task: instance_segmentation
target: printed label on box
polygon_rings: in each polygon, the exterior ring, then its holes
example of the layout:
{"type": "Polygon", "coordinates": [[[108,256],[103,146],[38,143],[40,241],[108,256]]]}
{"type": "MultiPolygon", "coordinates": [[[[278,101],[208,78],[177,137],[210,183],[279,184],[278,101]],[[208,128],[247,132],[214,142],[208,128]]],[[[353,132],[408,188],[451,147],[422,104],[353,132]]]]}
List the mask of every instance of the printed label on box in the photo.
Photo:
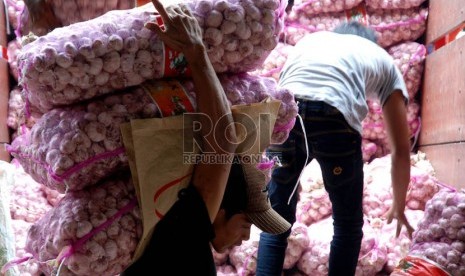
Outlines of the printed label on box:
{"type": "Polygon", "coordinates": [[[159,109],[161,113],[162,117],[173,116],[182,114],[186,112],[193,112],[195,111],[192,103],[185,90],[178,80],[154,80],[145,82],[141,85],[144,90],[149,93],[152,98],[159,109]]]}
{"type": "Polygon", "coordinates": [[[186,76],[190,76],[191,74],[187,61],[183,53],[176,51],[172,49],[163,42],[164,52],[164,69],[163,76],[168,77],[181,76],[179,75],[186,76]]]}
{"type": "Polygon", "coordinates": [[[362,24],[366,26],[368,26],[369,22],[368,21],[368,17],[365,4],[363,3],[361,3],[361,4],[349,10],[346,10],[346,12],[347,20],[350,21],[352,20],[357,21],[362,24]]]}

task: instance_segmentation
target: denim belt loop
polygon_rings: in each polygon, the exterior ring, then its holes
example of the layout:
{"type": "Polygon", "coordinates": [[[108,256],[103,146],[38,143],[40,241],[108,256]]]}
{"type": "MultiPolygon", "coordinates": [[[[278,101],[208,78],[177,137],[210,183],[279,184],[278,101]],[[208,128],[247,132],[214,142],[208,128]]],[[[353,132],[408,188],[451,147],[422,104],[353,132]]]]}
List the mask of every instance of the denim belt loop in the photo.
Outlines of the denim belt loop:
{"type": "Polygon", "coordinates": [[[322,101],[314,101],[306,99],[300,99],[296,98],[297,103],[298,101],[299,113],[304,121],[308,115],[308,113],[319,112],[324,113],[328,113],[329,109],[333,107],[330,106],[322,101]]]}

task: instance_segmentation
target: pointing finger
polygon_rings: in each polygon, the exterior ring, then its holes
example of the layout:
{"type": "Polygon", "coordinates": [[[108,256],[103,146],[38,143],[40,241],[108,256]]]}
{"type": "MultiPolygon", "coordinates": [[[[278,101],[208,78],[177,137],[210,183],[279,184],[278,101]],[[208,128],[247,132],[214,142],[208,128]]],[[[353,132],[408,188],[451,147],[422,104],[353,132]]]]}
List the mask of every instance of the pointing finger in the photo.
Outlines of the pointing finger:
{"type": "Polygon", "coordinates": [[[164,21],[169,20],[169,17],[167,12],[165,8],[162,3],[158,0],[152,0],[152,2],[154,6],[157,11],[161,16],[164,21]]]}

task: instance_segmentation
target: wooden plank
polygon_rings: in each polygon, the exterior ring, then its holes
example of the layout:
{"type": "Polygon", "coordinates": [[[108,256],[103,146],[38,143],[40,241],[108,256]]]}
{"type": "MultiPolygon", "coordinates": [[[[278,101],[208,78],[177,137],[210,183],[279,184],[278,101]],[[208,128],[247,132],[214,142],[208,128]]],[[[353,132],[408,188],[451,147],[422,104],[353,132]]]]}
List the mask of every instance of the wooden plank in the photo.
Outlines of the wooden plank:
{"type": "Polygon", "coordinates": [[[446,35],[450,31],[465,21],[465,0],[429,0],[429,10],[427,24],[426,40],[426,44],[430,44],[442,36],[446,35]]]}
{"type": "MultiPolygon", "coordinates": [[[[8,105],[9,93],[9,85],[8,64],[5,59],[0,58],[0,160],[6,161],[10,161],[10,156],[4,148],[4,143],[9,143],[9,131],[6,122],[8,105]]],[[[4,2],[0,0],[0,45],[7,48],[6,22],[5,15],[4,2]]]]}
{"type": "Polygon", "coordinates": [[[419,150],[425,153],[427,158],[431,163],[435,170],[437,179],[441,182],[457,188],[465,188],[465,176],[464,172],[465,164],[465,140],[464,142],[440,145],[427,146],[419,147],[419,150]]]}
{"type": "Polygon", "coordinates": [[[425,63],[423,92],[422,90],[421,113],[422,127],[419,141],[419,145],[426,145],[461,141],[465,141],[465,84],[464,80],[465,72],[465,36],[450,43],[427,56],[425,63]]]}

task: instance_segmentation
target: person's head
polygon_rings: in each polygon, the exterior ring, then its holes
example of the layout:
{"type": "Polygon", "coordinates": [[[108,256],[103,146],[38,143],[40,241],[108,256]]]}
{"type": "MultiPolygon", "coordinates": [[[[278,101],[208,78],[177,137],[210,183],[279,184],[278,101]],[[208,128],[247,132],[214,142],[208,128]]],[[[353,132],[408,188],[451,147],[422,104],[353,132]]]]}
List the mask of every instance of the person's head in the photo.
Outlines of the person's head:
{"type": "Polygon", "coordinates": [[[333,32],[341,34],[347,34],[356,35],[362,37],[371,41],[375,43],[377,43],[377,39],[374,31],[366,26],[362,24],[357,21],[349,21],[351,22],[346,22],[339,25],[333,30],[333,32]]]}

